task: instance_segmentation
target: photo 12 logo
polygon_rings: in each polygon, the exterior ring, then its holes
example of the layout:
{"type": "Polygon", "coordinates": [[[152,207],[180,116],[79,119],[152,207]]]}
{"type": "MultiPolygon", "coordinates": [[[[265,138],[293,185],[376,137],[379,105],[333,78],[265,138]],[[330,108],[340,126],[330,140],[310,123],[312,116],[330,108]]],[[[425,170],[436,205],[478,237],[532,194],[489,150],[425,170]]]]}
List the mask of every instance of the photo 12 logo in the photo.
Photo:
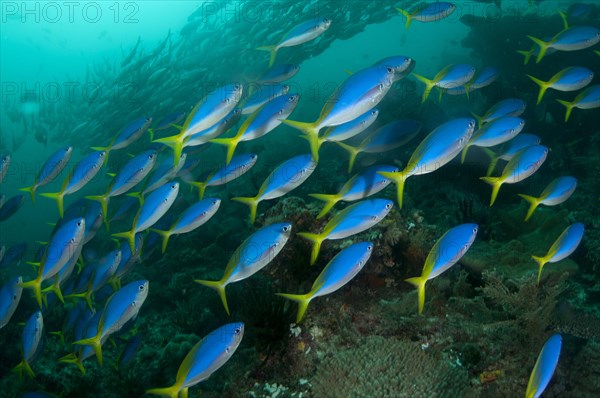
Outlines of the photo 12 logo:
{"type": "Polygon", "coordinates": [[[50,1],[2,1],[0,4],[1,23],[17,22],[24,23],[75,23],[79,22],[94,23],[104,22],[123,23],[138,23],[139,5],[137,2],[96,2],[64,1],[60,2],[50,1]]]}

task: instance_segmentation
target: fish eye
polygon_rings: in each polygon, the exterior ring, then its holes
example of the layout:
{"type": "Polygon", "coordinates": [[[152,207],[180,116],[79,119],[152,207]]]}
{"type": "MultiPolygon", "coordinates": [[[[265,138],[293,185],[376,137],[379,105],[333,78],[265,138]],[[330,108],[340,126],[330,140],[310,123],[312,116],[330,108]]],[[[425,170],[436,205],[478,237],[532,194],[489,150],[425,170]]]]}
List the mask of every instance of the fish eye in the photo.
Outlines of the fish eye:
{"type": "Polygon", "coordinates": [[[367,250],[370,251],[372,251],[373,247],[373,245],[369,245],[368,247],[367,245],[367,250]]]}
{"type": "Polygon", "coordinates": [[[215,205],[218,203],[218,200],[213,200],[212,204],[215,205]]]}
{"type": "Polygon", "coordinates": [[[145,286],[143,285],[139,285],[138,289],[139,291],[143,291],[145,288],[145,286]]]}
{"type": "Polygon", "coordinates": [[[469,128],[474,128],[475,126],[475,121],[471,120],[469,123],[469,128]]]}
{"type": "Polygon", "coordinates": [[[478,229],[479,228],[475,227],[473,229],[473,233],[477,233],[478,229]]]}
{"type": "Polygon", "coordinates": [[[257,158],[257,154],[256,156],[255,154],[251,156],[251,159],[256,159],[257,158]]]}
{"type": "Polygon", "coordinates": [[[386,204],[385,208],[387,209],[391,209],[392,208],[392,204],[391,203],[387,203],[389,204],[386,204]]]}
{"type": "Polygon", "coordinates": [[[17,300],[17,295],[14,295],[13,298],[13,300],[17,300]]]}
{"type": "Polygon", "coordinates": [[[174,189],[178,186],[175,184],[174,184],[170,186],[172,187],[170,188],[174,189]]]}
{"type": "Polygon", "coordinates": [[[464,138],[462,136],[459,140],[459,144],[462,144],[464,142],[464,138]]]}
{"type": "Polygon", "coordinates": [[[235,334],[239,334],[241,332],[241,328],[239,327],[237,327],[234,332],[235,334]]]}
{"type": "Polygon", "coordinates": [[[394,69],[393,68],[388,66],[387,69],[388,73],[393,73],[394,71],[394,69]]]}
{"type": "Polygon", "coordinates": [[[226,347],[225,352],[228,354],[230,351],[230,347],[228,347],[230,346],[226,347]]]}
{"type": "Polygon", "coordinates": [[[287,225],[283,227],[283,231],[286,232],[290,231],[291,230],[291,226],[287,225]]]}

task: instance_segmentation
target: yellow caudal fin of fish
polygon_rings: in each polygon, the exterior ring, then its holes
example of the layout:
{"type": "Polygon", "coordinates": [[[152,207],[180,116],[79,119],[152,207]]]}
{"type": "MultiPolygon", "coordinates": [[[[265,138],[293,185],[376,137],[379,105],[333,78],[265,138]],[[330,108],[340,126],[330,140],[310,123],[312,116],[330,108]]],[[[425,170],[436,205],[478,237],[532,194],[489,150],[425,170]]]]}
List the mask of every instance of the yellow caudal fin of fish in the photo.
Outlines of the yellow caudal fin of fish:
{"type": "Polygon", "coordinates": [[[40,308],[42,308],[42,303],[41,282],[42,284],[41,275],[40,277],[41,273],[40,271],[37,278],[33,280],[19,284],[23,289],[32,289],[37,302],[40,308]]]}
{"type": "Polygon", "coordinates": [[[163,254],[165,252],[171,235],[172,235],[171,230],[167,230],[149,229],[153,232],[157,233],[162,239],[162,244],[161,249],[163,254]]]}
{"type": "Polygon", "coordinates": [[[425,89],[422,96],[422,100],[421,103],[424,103],[428,98],[433,88],[437,82],[415,73],[411,74],[420,81],[425,84],[425,89]]]}
{"type": "Polygon", "coordinates": [[[418,300],[418,313],[420,314],[423,312],[425,300],[425,285],[428,280],[424,277],[415,277],[404,280],[413,285],[417,288],[418,300]]]}
{"type": "Polygon", "coordinates": [[[239,142],[239,136],[236,136],[228,138],[217,138],[208,141],[218,145],[226,146],[226,165],[228,165],[233,157],[236,148],[239,142]]]}
{"type": "Polygon", "coordinates": [[[149,137],[149,141],[151,144],[154,140],[154,129],[150,128],[148,128],[149,137]]]}
{"type": "Polygon", "coordinates": [[[111,234],[111,236],[115,237],[116,238],[121,238],[127,240],[130,246],[131,252],[134,253],[135,251],[135,229],[132,229],[132,230],[124,232],[111,234]]]}
{"type": "Polygon", "coordinates": [[[256,217],[257,211],[257,207],[259,202],[256,197],[235,197],[230,200],[234,201],[245,204],[245,205],[249,206],[250,210],[250,224],[254,224],[256,217]]]}
{"type": "Polygon", "coordinates": [[[298,311],[296,319],[296,323],[299,324],[302,320],[304,316],[310,302],[313,297],[311,293],[306,294],[302,295],[288,294],[280,293],[276,293],[276,295],[284,298],[298,303],[298,311]]]}
{"type": "Polygon", "coordinates": [[[539,285],[541,278],[542,273],[544,265],[547,263],[547,259],[546,257],[542,257],[532,256],[532,259],[537,263],[538,267],[538,271],[537,284],[539,285]]]}
{"type": "Polygon", "coordinates": [[[65,298],[70,299],[77,299],[81,298],[85,299],[87,303],[90,310],[93,310],[93,306],[91,300],[92,291],[90,290],[87,291],[83,293],[76,293],[67,295],[65,298]]]}
{"type": "Polygon", "coordinates": [[[403,9],[396,7],[396,10],[402,14],[406,19],[405,28],[408,29],[413,19],[411,14],[403,9]]]}
{"type": "Polygon", "coordinates": [[[37,188],[37,184],[35,184],[33,185],[28,187],[20,188],[19,191],[27,192],[29,193],[33,204],[35,203],[35,193],[37,188]]]}
{"type": "Polygon", "coordinates": [[[326,215],[335,205],[336,203],[340,201],[340,194],[309,194],[309,196],[322,201],[326,203],[323,208],[317,217],[319,219],[326,215]]]}
{"type": "Polygon", "coordinates": [[[527,75],[530,79],[536,83],[540,88],[536,104],[537,105],[540,103],[546,91],[550,86],[550,82],[545,82],[534,77],[530,75],[527,75]]]}
{"type": "Polygon", "coordinates": [[[490,203],[490,208],[494,203],[496,199],[500,188],[504,181],[499,177],[480,177],[481,180],[487,183],[492,186],[492,191],[490,203]]]}
{"type": "Polygon", "coordinates": [[[478,128],[480,128],[483,123],[483,121],[484,117],[478,115],[473,112],[471,112],[471,115],[476,119],[478,124],[478,128]]]}
{"type": "Polygon", "coordinates": [[[140,206],[142,206],[144,202],[144,197],[142,193],[143,192],[129,192],[131,193],[127,193],[126,196],[131,197],[137,198],[140,204],[140,206]]]}
{"type": "Polygon", "coordinates": [[[531,50],[517,50],[516,52],[524,56],[524,65],[526,65],[528,64],[530,60],[532,55],[533,55],[533,51],[531,50]]]}
{"type": "Polygon", "coordinates": [[[536,59],[536,63],[539,63],[545,55],[547,51],[549,44],[549,43],[529,35],[527,37],[531,40],[536,44],[538,45],[539,49],[539,51],[536,59]]]}
{"type": "Polygon", "coordinates": [[[74,342],[73,344],[76,345],[87,345],[92,347],[93,348],[98,361],[99,365],[102,366],[103,360],[102,355],[102,351],[100,338],[97,334],[95,337],[79,340],[74,342]]]}
{"type": "Polygon", "coordinates": [[[377,172],[382,176],[390,180],[396,184],[397,192],[397,200],[399,209],[402,209],[403,203],[403,193],[406,180],[409,176],[403,172],[377,172]]]}
{"type": "Polygon", "coordinates": [[[79,357],[78,358],[75,354],[71,353],[59,359],[58,361],[64,363],[69,363],[74,364],[77,366],[84,376],[86,375],[86,371],[79,357]]]}
{"type": "Polygon", "coordinates": [[[49,198],[55,200],[57,204],[60,217],[61,218],[63,218],[64,210],[64,192],[60,191],[62,192],[45,193],[41,193],[40,196],[49,198]]]}
{"type": "Polygon", "coordinates": [[[525,218],[524,221],[528,221],[534,212],[541,202],[540,199],[532,196],[522,194],[518,194],[520,197],[527,201],[530,205],[525,218]]]}
{"type": "Polygon", "coordinates": [[[569,28],[568,16],[567,15],[564,11],[560,10],[558,12],[563,22],[563,30],[565,30],[569,28]]]}
{"type": "Polygon", "coordinates": [[[558,102],[566,108],[565,117],[564,121],[567,122],[569,119],[572,111],[574,107],[574,103],[566,101],[561,100],[557,100],[557,102],[558,102]]]}
{"type": "Polygon", "coordinates": [[[85,196],[85,199],[93,200],[99,202],[101,206],[103,214],[103,220],[106,222],[108,211],[108,205],[110,197],[106,194],[104,195],[99,195],[85,196]]]}
{"type": "Polygon", "coordinates": [[[156,395],[159,396],[171,398],[178,398],[181,388],[182,387],[176,384],[170,387],[150,389],[146,391],[146,394],[156,395]]]}
{"type": "Polygon", "coordinates": [[[349,156],[348,172],[349,174],[352,170],[357,156],[361,151],[361,149],[344,143],[342,142],[336,142],[339,146],[348,152],[349,156]]]}
{"type": "Polygon", "coordinates": [[[54,283],[50,286],[46,288],[42,289],[41,293],[43,294],[44,303],[46,301],[46,297],[49,293],[53,292],[64,305],[64,298],[57,278],[54,283]]]}
{"type": "Polygon", "coordinates": [[[310,266],[314,265],[318,257],[320,250],[321,245],[324,239],[321,235],[317,234],[300,232],[298,236],[310,241],[313,245],[311,253],[310,266]]]}
{"type": "Polygon", "coordinates": [[[257,47],[256,50],[268,52],[270,53],[270,58],[268,68],[272,67],[275,61],[277,54],[278,49],[276,45],[272,45],[270,46],[265,46],[257,47]]]}
{"type": "Polygon", "coordinates": [[[23,370],[32,380],[35,376],[35,374],[31,368],[30,364],[24,358],[19,364],[12,369],[14,371],[18,373],[20,381],[22,378],[23,370]]]}
{"type": "Polygon", "coordinates": [[[195,280],[195,282],[212,289],[216,291],[219,295],[228,316],[230,313],[228,306],[225,289],[224,281],[215,281],[199,280],[195,280]]]}
{"type": "Polygon", "coordinates": [[[319,159],[319,153],[320,147],[323,143],[325,140],[317,135],[301,135],[299,137],[308,141],[310,146],[311,154],[316,163],[319,159]]]}
{"type": "Polygon", "coordinates": [[[188,183],[197,189],[198,189],[199,199],[200,200],[202,200],[207,186],[207,182],[199,182],[191,181],[188,183]]]}
{"type": "MultiPolygon", "coordinates": [[[[298,130],[310,137],[318,137],[319,131],[318,124],[315,122],[312,123],[308,122],[301,122],[284,119],[279,120],[284,124],[285,124],[298,130]]],[[[310,138],[309,141],[310,143],[310,138]]]]}
{"type": "Polygon", "coordinates": [[[499,158],[496,153],[488,148],[481,148],[486,155],[490,158],[490,165],[489,165],[486,173],[486,177],[489,177],[493,172],[499,159],[499,158]]]}
{"type": "Polygon", "coordinates": [[[174,158],[173,165],[176,167],[180,159],[184,144],[185,136],[181,133],[176,135],[167,137],[152,141],[152,142],[156,143],[160,143],[170,147],[174,153],[174,158]]]}

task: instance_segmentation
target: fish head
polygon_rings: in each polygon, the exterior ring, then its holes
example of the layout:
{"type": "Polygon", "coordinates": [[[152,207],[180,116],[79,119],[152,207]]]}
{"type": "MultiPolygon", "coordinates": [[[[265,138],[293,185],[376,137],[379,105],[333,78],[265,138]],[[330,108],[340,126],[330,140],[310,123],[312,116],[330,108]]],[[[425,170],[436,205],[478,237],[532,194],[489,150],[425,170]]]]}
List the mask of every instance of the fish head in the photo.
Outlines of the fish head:
{"type": "Polygon", "coordinates": [[[244,335],[245,327],[244,323],[240,322],[228,324],[217,330],[217,332],[220,333],[219,339],[222,344],[222,356],[216,361],[220,364],[223,364],[229,360],[229,359],[234,353],[240,344],[244,335]]]}
{"type": "Polygon", "coordinates": [[[320,31],[324,31],[326,30],[331,26],[332,22],[332,20],[328,18],[323,18],[321,22],[318,25],[318,29],[322,30],[320,31]]]}
{"type": "Polygon", "coordinates": [[[143,303],[147,297],[149,289],[149,280],[139,280],[141,281],[134,282],[133,285],[131,305],[139,308],[143,303]]]}

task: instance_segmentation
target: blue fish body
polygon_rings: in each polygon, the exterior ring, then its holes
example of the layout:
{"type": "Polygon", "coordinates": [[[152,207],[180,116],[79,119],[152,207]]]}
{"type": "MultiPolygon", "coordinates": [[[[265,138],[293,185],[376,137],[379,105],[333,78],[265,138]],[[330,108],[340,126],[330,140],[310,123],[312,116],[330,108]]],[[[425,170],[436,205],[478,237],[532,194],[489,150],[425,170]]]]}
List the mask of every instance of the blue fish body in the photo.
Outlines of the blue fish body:
{"type": "Polygon", "coordinates": [[[244,103],[241,107],[241,114],[243,115],[252,114],[268,102],[280,96],[285,95],[289,92],[290,86],[276,83],[275,84],[260,86],[257,91],[254,91],[244,103]]]}
{"type": "Polygon", "coordinates": [[[102,364],[102,355],[101,346],[108,338],[112,334],[117,332],[129,321],[136,317],[148,294],[149,284],[147,280],[141,280],[132,282],[113,293],[107,301],[102,313],[98,326],[98,330],[95,336],[76,341],[74,344],[92,346],[101,366],[102,364]]]}
{"type": "Polygon", "coordinates": [[[0,290],[0,329],[4,327],[10,320],[17,308],[22,294],[22,288],[20,285],[22,282],[22,277],[18,276],[8,281],[0,290]]]}
{"type": "Polygon", "coordinates": [[[560,100],[556,100],[566,108],[565,118],[565,122],[568,121],[573,108],[586,109],[594,109],[600,107],[600,84],[596,84],[588,87],[577,95],[573,101],[571,102],[560,100]]]}
{"type": "Polygon", "coordinates": [[[13,245],[6,249],[4,256],[0,262],[0,267],[8,267],[16,263],[18,264],[22,259],[24,255],[27,250],[27,242],[21,242],[13,245]]]}
{"type": "Polygon", "coordinates": [[[395,75],[393,81],[398,81],[410,74],[414,69],[417,63],[411,58],[403,56],[391,56],[378,61],[373,65],[382,65],[390,67],[394,69],[395,75]]]}
{"type": "Polygon", "coordinates": [[[275,168],[262,184],[256,196],[252,197],[235,197],[231,200],[249,205],[251,214],[250,219],[251,223],[254,223],[258,204],[262,201],[278,198],[286,194],[299,186],[310,177],[316,168],[317,164],[310,154],[306,154],[296,156],[286,161],[275,168]]]}
{"type": "Polygon", "coordinates": [[[351,121],[332,127],[328,128],[320,138],[321,142],[329,141],[332,142],[337,142],[349,139],[359,134],[364,131],[374,123],[379,114],[379,109],[373,109],[351,121]]]}
{"type": "Polygon", "coordinates": [[[92,179],[94,178],[104,163],[106,152],[104,151],[97,151],[88,155],[78,163],[73,171],[68,184],[63,190],[63,194],[70,194],[79,190],[84,186],[92,179]]]}
{"type": "Polygon", "coordinates": [[[480,125],[490,122],[494,120],[502,117],[509,116],[517,117],[523,114],[526,108],[527,104],[523,100],[516,98],[511,98],[509,99],[501,100],[490,108],[483,116],[473,115],[477,118],[480,125]]]}
{"type": "Polygon", "coordinates": [[[552,181],[542,192],[538,198],[527,195],[520,194],[518,195],[530,203],[530,206],[526,216],[525,221],[529,219],[537,207],[541,204],[548,206],[554,206],[562,203],[569,199],[576,189],[577,181],[574,177],[569,176],[559,177],[552,181]]]}
{"type": "Polygon", "coordinates": [[[117,136],[112,144],[107,148],[101,148],[101,150],[115,150],[127,147],[128,146],[140,138],[143,134],[150,126],[152,122],[152,117],[143,117],[133,121],[122,129],[117,136]]]}
{"type": "Polygon", "coordinates": [[[122,252],[121,260],[115,272],[115,277],[120,278],[126,274],[140,259],[141,251],[144,242],[144,238],[142,234],[136,234],[134,248],[133,252],[127,242],[122,242],[120,248],[121,254],[122,252]]]}
{"type": "Polygon", "coordinates": [[[373,251],[373,244],[370,242],[360,242],[352,245],[339,252],[326,266],[313,284],[309,293],[303,295],[283,294],[278,295],[290,300],[295,301],[299,303],[299,308],[296,323],[300,323],[311,300],[315,298],[330,294],[340,289],[353,279],[362,269],[370,257],[373,251]]]}
{"type": "Polygon", "coordinates": [[[560,334],[554,334],[545,343],[537,359],[529,380],[525,396],[527,398],[536,398],[540,397],[548,385],[553,375],[559,360],[562,344],[562,338],[560,334]]]}
{"type": "Polygon", "coordinates": [[[508,141],[514,138],[521,132],[525,125],[525,120],[517,117],[505,116],[484,125],[475,132],[463,150],[461,158],[461,164],[465,160],[468,149],[472,146],[483,147],[490,147],[498,145],[508,141]]]}
{"type": "Polygon", "coordinates": [[[226,286],[232,283],[248,278],[258,272],[270,263],[281,251],[289,239],[292,228],[292,224],[284,222],[285,223],[277,223],[266,226],[255,232],[244,241],[235,251],[231,257],[226,267],[223,277],[219,281],[196,280],[194,281],[218,292],[228,316],[230,314],[225,293],[226,286]]]}
{"type": "Polygon", "coordinates": [[[520,134],[510,141],[506,143],[499,158],[503,160],[510,161],[515,154],[526,147],[534,145],[539,145],[541,141],[541,137],[531,134],[520,134]]]}
{"type": "Polygon", "coordinates": [[[111,197],[120,195],[128,191],[136,185],[141,182],[144,177],[147,176],[154,166],[157,158],[157,153],[153,150],[147,150],[136,156],[127,162],[116,176],[109,191],[109,196],[111,197]]]}
{"type": "Polygon", "coordinates": [[[238,108],[235,108],[225,117],[214,125],[189,137],[184,144],[185,147],[192,147],[202,145],[213,139],[217,138],[226,132],[238,122],[242,115],[242,110],[238,108]]]}
{"type": "Polygon", "coordinates": [[[0,209],[0,222],[8,220],[11,217],[22,207],[25,201],[25,197],[22,193],[9,198],[0,209]]]}
{"type": "Polygon", "coordinates": [[[204,181],[197,182],[193,181],[187,182],[198,189],[200,201],[203,198],[206,187],[211,186],[218,186],[223,185],[235,179],[240,177],[251,169],[256,163],[258,159],[258,155],[250,153],[251,154],[245,154],[234,156],[229,163],[223,166],[216,171],[209,174],[204,181]]]}
{"type": "Polygon", "coordinates": [[[37,311],[28,319],[23,330],[22,337],[22,343],[21,350],[23,357],[22,361],[16,366],[14,370],[18,371],[20,376],[24,370],[32,379],[35,376],[31,368],[30,363],[34,360],[41,350],[42,345],[43,329],[44,325],[41,311],[37,311]]]}
{"type": "Polygon", "coordinates": [[[422,313],[425,301],[425,288],[426,282],[438,276],[449,269],[455,264],[464,256],[475,240],[478,230],[478,224],[462,224],[447,231],[435,244],[432,248],[427,257],[422,271],[421,276],[407,279],[406,281],[414,285],[418,290],[418,312],[422,313]]]}
{"type": "Polygon", "coordinates": [[[33,185],[19,190],[29,192],[33,203],[34,202],[36,190],[54,180],[62,171],[67,164],[72,154],[73,148],[70,146],[60,149],[51,155],[45,162],[37,176],[33,185]]]}
{"type": "Polygon", "coordinates": [[[411,8],[407,11],[399,8],[395,8],[406,18],[406,29],[408,29],[412,21],[415,20],[422,22],[433,22],[441,20],[452,14],[456,8],[456,5],[448,2],[436,2],[430,3],[420,3],[411,8]]]}
{"type": "Polygon", "coordinates": [[[541,257],[533,256],[532,257],[539,267],[538,276],[538,285],[541,278],[541,274],[544,266],[547,263],[554,263],[563,260],[575,251],[581,242],[584,234],[585,228],[583,224],[579,222],[577,222],[566,228],[556,240],[550,248],[545,256],[541,257]]]}
{"type": "Polygon", "coordinates": [[[164,116],[153,130],[156,131],[164,130],[169,128],[183,120],[185,116],[185,112],[174,112],[164,116]]]}
{"type": "Polygon", "coordinates": [[[46,280],[57,274],[72,256],[83,244],[85,229],[85,218],[76,218],[65,223],[52,237],[49,244],[46,249],[40,268],[40,275],[41,281],[46,280]]]}
{"type": "Polygon", "coordinates": [[[0,156],[0,183],[3,182],[6,175],[10,166],[11,160],[11,156],[8,154],[4,154],[0,156]]]}
{"type": "Polygon", "coordinates": [[[272,84],[281,83],[291,78],[299,72],[300,68],[298,65],[292,64],[285,64],[281,65],[275,66],[265,72],[254,84],[262,84],[267,85],[272,84]]]}
{"type": "Polygon", "coordinates": [[[550,80],[546,82],[529,75],[526,75],[540,87],[537,102],[538,105],[544,96],[545,92],[549,88],[565,92],[578,90],[588,85],[592,81],[594,74],[590,69],[583,67],[570,67],[562,70],[554,75],[550,80]]]}
{"type": "Polygon", "coordinates": [[[142,340],[141,338],[141,334],[138,333],[128,341],[124,348],[119,358],[119,367],[122,368],[131,362],[135,357],[141,345],[142,340]]]}
{"type": "Polygon", "coordinates": [[[176,381],[171,387],[150,389],[145,393],[156,395],[171,397],[186,396],[189,388],[207,379],[227,362],[235,352],[241,342],[244,332],[244,324],[240,322],[225,325],[213,331],[194,346],[184,359],[177,373],[176,381]]]}
{"type": "Polygon", "coordinates": [[[349,206],[340,212],[326,224],[321,233],[317,234],[309,233],[299,233],[298,235],[308,240],[313,243],[311,255],[311,265],[315,263],[319,253],[321,245],[324,240],[330,240],[343,239],[364,231],[379,223],[391,210],[393,206],[393,202],[386,199],[367,199],[349,206]]]}

